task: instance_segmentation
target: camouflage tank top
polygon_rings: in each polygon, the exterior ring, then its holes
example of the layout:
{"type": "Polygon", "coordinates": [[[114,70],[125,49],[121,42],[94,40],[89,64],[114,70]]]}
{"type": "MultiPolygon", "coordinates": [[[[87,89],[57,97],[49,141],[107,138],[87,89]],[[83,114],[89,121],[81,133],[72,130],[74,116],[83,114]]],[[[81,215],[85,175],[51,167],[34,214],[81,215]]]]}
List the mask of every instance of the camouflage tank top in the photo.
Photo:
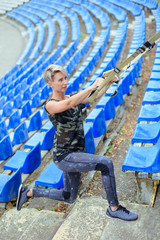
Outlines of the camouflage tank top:
{"type": "MultiPolygon", "coordinates": [[[[63,112],[59,113],[53,115],[48,113],[46,109],[46,111],[50,120],[52,123],[55,129],[54,141],[53,152],[53,158],[54,162],[58,162],[62,160],[66,155],[72,152],[85,152],[85,143],[83,126],[83,122],[82,109],[86,106],[82,104],[81,104],[74,107],[63,112]]],[[[54,99],[49,99],[46,103],[49,101],[58,101],[54,99]]]]}

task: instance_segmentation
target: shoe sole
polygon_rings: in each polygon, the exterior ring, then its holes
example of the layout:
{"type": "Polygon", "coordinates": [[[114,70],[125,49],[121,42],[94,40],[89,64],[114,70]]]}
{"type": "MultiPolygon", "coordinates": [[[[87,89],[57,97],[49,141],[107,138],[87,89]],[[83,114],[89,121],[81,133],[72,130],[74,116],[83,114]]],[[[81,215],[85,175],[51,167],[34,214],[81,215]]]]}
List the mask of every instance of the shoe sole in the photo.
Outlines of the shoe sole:
{"type": "Polygon", "coordinates": [[[139,218],[137,217],[136,219],[126,220],[121,218],[115,217],[113,217],[109,215],[106,213],[106,216],[110,219],[114,219],[122,221],[126,221],[124,222],[129,221],[127,222],[134,221],[135,221],[139,218]]]}
{"type": "Polygon", "coordinates": [[[19,188],[18,193],[16,205],[17,211],[20,211],[22,209],[18,209],[19,203],[21,196],[22,185],[23,187],[22,183],[19,188]]]}

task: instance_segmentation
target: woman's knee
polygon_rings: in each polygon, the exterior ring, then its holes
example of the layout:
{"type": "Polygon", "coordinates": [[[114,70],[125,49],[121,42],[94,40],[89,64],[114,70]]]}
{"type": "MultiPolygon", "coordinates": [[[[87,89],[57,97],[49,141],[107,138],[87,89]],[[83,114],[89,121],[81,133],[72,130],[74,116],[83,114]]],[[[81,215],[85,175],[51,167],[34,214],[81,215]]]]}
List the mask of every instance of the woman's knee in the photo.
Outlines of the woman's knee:
{"type": "Polygon", "coordinates": [[[74,203],[76,199],[76,196],[74,196],[69,192],[63,191],[64,201],[68,203],[74,203]]]}
{"type": "Polygon", "coordinates": [[[107,158],[105,158],[103,162],[97,164],[95,168],[95,170],[98,170],[102,172],[102,174],[107,175],[111,174],[111,176],[114,170],[113,163],[111,159],[107,158]]]}
{"type": "Polygon", "coordinates": [[[70,198],[66,201],[69,203],[74,203],[76,200],[76,198],[70,198]]]}

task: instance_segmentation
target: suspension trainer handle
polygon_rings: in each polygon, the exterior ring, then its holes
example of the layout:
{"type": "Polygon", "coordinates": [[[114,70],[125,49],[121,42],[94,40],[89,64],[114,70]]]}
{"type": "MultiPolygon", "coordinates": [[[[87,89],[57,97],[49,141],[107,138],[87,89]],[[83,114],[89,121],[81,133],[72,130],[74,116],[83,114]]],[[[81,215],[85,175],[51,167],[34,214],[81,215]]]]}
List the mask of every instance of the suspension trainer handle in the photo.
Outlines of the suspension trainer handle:
{"type": "Polygon", "coordinates": [[[154,35],[140,47],[132,54],[129,57],[116,67],[108,71],[104,72],[102,77],[104,77],[105,78],[103,82],[103,83],[100,84],[95,91],[93,91],[89,97],[89,100],[90,102],[94,100],[97,96],[100,90],[104,88],[110,81],[110,80],[114,78],[115,75],[119,76],[122,72],[122,71],[127,69],[129,63],[129,67],[130,66],[153,48],[160,39],[160,31],[154,35]]]}

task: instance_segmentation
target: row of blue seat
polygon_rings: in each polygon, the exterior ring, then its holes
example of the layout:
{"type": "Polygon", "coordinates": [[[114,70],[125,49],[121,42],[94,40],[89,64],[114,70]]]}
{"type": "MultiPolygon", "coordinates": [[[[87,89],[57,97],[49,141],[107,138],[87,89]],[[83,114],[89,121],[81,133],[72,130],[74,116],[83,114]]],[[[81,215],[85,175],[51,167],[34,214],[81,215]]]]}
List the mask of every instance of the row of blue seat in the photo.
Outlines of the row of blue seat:
{"type": "Polygon", "coordinates": [[[96,29],[96,27],[93,19],[89,13],[86,9],[74,4],[72,8],[73,10],[74,11],[78,13],[82,18],[85,24],[87,34],[90,34],[95,33],[96,29]]]}
{"type": "Polygon", "coordinates": [[[141,14],[142,8],[142,7],[138,5],[133,3],[134,2],[130,2],[129,5],[127,0],[107,0],[110,2],[114,4],[123,8],[124,8],[130,12],[132,12],[130,13],[134,16],[137,16],[141,14]]]}
{"type": "MultiPolygon", "coordinates": [[[[8,202],[10,201],[18,195],[18,191],[19,187],[22,182],[21,172],[27,173],[31,173],[40,166],[41,162],[41,154],[40,143],[38,143],[32,150],[28,151],[24,151],[18,150],[14,156],[10,159],[9,168],[8,165],[4,165],[4,169],[12,169],[12,171],[14,171],[12,175],[2,174],[0,174],[0,202],[8,202]]],[[[8,147],[8,145],[5,146],[8,147]]]]}
{"type": "MultiPolygon", "coordinates": [[[[19,144],[24,143],[24,149],[32,149],[40,142],[41,151],[42,150],[49,150],[54,147],[53,146],[53,140],[55,131],[53,126],[51,122],[49,121],[43,126],[42,127],[42,122],[39,115],[39,118],[37,118],[38,114],[40,115],[38,111],[35,116],[27,121],[24,122],[19,125],[15,130],[15,131],[7,135],[7,128],[5,133],[5,129],[6,127],[4,123],[5,122],[1,122],[0,127],[0,129],[3,129],[3,132],[1,132],[1,136],[3,137],[0,144],[1,151],[0,156],[0,160],[4,160],[11,156],[13,152],[12,146],[15,145],[19,144]],[[31,129],[29,130],[33,131],[39,129],[40,129],[40,132],[36,132],[31,138],[28,138],[28,136],[29,126],[31,129]],[[5,151],[6,149],[6,145],[7,147],[7,151],[5,151]]],[[[94,153],[95,150],[94,135],[91,128],[90,128],[84,124],[85,140],[86,153],[94,153]]],[[[99,120],[97,120],[97,124],[99,124],[99,120]]],[[[95,124],[95,129],[98,125],[95,124]]]]}
{"type": "MultiPolygon", "coordinates": [[[[160,67],[160,62],[156,64],[156,59],[160,60],[159,47],[157,47],[156,51],[154,64],[152,70],[149,81],[147,85],[145,94],[142,101],[142,105],[139,114],[137,122],[132,138],[131,143],[134,145],[129,147],[125,160],[123,164],[122,169],[124,171],[128,170],[142,172],[146,172],[151,173],[160,172],[160,163],[159,159],[160,153],[160,106],[159,95],[160,87],[159,82],[160,78],[159,76],[160,70],[159,65],[160,67]],[[140,146],[134,146],[136,144],[140,144],[140,146]]],[[[160,19],[159,17],[160,11],[160,7],[156,10],[152,10],[155,17],[156,23],[160,23],[160,19]]],[[[156,45],[159,46],[159,43],[156,45]]]]}
{"type": "Polygon", "coordinates": [[[0,119],[7,118],[5,117],[9,118],[9,116],[13,113],[15,109],[17,109],[21,108],[21,118],[27,116],[27,118],[32,111],[31,109],[35,108],[40,107],[43,102],[43,100],[49,97],[50,95],[50,89],[46,84],[42,89],[41,91],[38,91],[32,95],[29,88],[27,88],[24,92],[23,97],[21,94],[17,94],[16,96],[11,96],[10,95],[10,100],[5,101],[5,96],[1,97],[0,101],[1,105],[4,104],[2,107],[2,109],[0,111],[0,119]],[[27,114],[26,110],[29,110],[28,114],[27,114]],[[11,97],[13,97],[13,99],[11,99],[11,97]]]}
{"type": "Polygon", "coordinates": [[[106,12],[105,12],[99,7],[94,4],[87,2],[89,1],[84,0],[81,5],[82,6],[83,6],[87,9],[93,13],[100,22],[101,26],[101,28],[108,28],[110,24],[110,20],[106,12]]]}
{"type": "Polygon", "coordinates": [[[26,27],[27,27],[28,32],[29,36],[29,41],[28,39],[27,44],[24,51],[23,52],[21,56],[18,60],[18,65],[22,65],[26,60],[30,53],[34,45],[35,40],[36,36],[36,32],[35,31],[34,26],[31,22],[31,21],[28,20],[24,17],[14,12],[7,12],[7,14],[6,15],[10,17],[15,19],[21,23],[26,27]]]}
{"type": "Polygon", "coordinates": [[[131,1],[146,7],[150,9],[157,9],[158,7],[158,1],[154,0],[146,0],[148,1],[144,0],[129,0],[131,1]]]}
{"type": "MultiPolygon", "coordinates": [[[[9,129],[13,129],[13,131],[22,123],[22,119],[20,115],[20,111],[19,110],[15,110],[6,121],[2,120],[0,123],[0,139],[4,139],[2,138],[7,135],[9,129]]],[[[24,120],[24,118],[23,117],[23,121],[25,121],[27,129],[27,131],[34,131],[40,128],[42,125],[41,113],[40,110],[38,110],[31,115],[30,115],[29,119],[24,120]]]]}
{"type": "Polygon", "coordinates": [[[48,16],[48,13],[53,15],[54,12],[54,17],[59,24],[60,26],[61,31],[60,32],[60,38],[58,43],[57,46],[66,46],[68,39],[68,24],[66,20],[62,15],[57,12],[55,13],[55,9],[52,8],[55,6],[45,4],[45,6],[44,7],[42,3],[42,5],[34,2],[35,1],[31,1],[24,4],[32,8],[32,12],[34,9],[34,13],[39,14],[39,16],[43,16],[44,14],[48,16]]]}
{"type": "Polygon", "coordinates": [[[127,15],[126,11],[123,10],[123,9],[116,6],[112,4],[107,1],[99,0],[91,0],[89,1],[95,4],[96,4],[101,7],[108,12],[113,15],[114,15],[114,16],[117,20],[117,21],[121,22],[126,20],[127,15]]]}

